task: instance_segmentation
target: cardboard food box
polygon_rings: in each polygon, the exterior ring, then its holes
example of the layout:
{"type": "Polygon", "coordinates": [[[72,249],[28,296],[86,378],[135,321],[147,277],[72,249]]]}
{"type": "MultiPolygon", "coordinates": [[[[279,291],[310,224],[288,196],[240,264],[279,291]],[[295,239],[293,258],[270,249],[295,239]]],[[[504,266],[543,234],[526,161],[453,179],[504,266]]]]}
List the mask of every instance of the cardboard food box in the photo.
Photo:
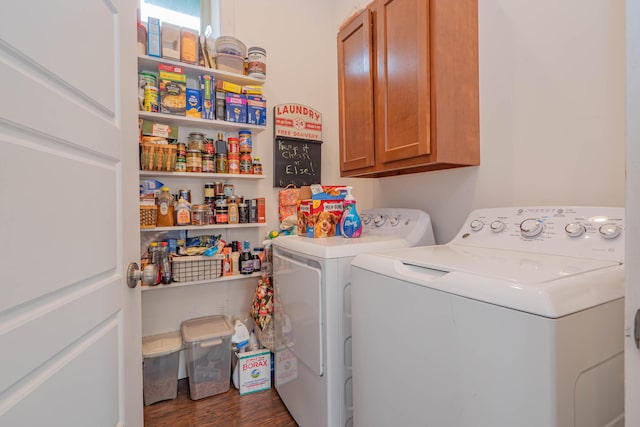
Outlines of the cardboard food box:
{"type": "Polygon", "coordinates": [[[215,119],[215,110],[214,87],[214,81],[213,76],[205,74],[199,76],[201,105],[202,105],[201,112],[201,116],[203,119],[207,119],[211,120],[215,119]]]}
{"type": "Polygon", "coordinates": [[[155,57],[161,57],[161,45],[160,22],[159,18],[149,17],[147,26],[148,30],[147,47],[147,55],[155,57]]]}
{"type": "Polygon", "coordinates": [[[159,71],[159,81],[160,103],[159,109],[161,113],[165,113],[185,116],[186,104],[186,75],[167,71],[159,71]]]}
{"type": "Polygon", "coordinates": [[[346,197],[347,191],[346,186],[328,185],[324,185],[314,184],[309,186],[311,193],[311,199],[316,200],[342,200],[346,197]]]}
{"type": "Polygon", "coordinates": [[[341,217],[344,209],[343,200],[319,200],[308,199],[300,201],[298,209],[298,215],[297,234],[308,237],[317,238],[340,236],[339,223],[341,217]]]}
{"type": "Polygon", "coordinates": [[[267,349],[259,350],[241,353],[237,353],[239,368],[238,366],[239,380],[239,391],[240,395],[271,389],[271,352],[267,349]]]}
{"type": "Polygon", "coordinates": [[[252,124],[266,126],[266,99],[260,96],[252,95],[247,95],[247,123],[252,124]]]}
{"type": "Polygon", "coordinates": [[[142,120],[142,126],[141,133],[145,136],[153,136],[165,138],[170,139],[178,139],[179,126],[175,125],[169,125],[162,123],[158,123],[147,120],[142,120]]]}
{"type": "Polygon", "coordinates": [[[200,90],[196,89],[186,88],[186,116],[196,118],[202,118],[202,113],[201,94],[200,90]]]}
{"type": "Polygon", "coordinates": [[[225,120],[230,122],[245,123],[247,122],[247,102],[246,95],[231,93],[227,92],[225,96],[225,103],[226,115],[225,120]]]}

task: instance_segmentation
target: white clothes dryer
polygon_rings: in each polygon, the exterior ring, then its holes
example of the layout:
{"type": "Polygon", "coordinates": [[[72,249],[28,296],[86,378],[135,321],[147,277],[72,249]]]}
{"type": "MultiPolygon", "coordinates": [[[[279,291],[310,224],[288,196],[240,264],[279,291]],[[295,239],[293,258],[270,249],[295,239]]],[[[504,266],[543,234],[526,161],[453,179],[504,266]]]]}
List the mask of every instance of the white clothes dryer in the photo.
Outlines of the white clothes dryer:
{"type": "Polygon", "coordinates": [[[624,425],[623,319],[624,305],[624,209],[603,207],[525,207],[474,210],[456,237],[446,245],[410,248],[381,254],[358,255],[352,263],[352,297],[354,426],[521,427],[620,427],[624,425]]]}
{"type": "Polygon", "coordinates": [[[283,236],[273,240],[275,320],[275,386],[282,400],[297,423],[303,427],[325,427],[352,426],[351,341],[351,261],[357,254],[403,248],[418,245],[433,245],[434,240],[430,217],[423,211],[412,209],[379,208],[361,212],[363,232],[360,238],[329,237],[316,239],[298,236],[283,236]]]}

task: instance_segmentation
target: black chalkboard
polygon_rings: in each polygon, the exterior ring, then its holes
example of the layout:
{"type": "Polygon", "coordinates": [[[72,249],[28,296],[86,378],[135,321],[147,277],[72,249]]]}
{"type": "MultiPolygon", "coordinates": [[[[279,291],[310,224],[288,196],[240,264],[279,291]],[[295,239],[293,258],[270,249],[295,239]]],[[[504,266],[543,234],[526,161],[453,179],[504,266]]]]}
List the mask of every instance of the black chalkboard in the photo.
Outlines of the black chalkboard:
{"type": "Polygon", "coordinates": [[[296,185],[297,187],[321,183],[321,145],[322,141],[313,141],[276,137],[274,155],[275,160],[274,175],[274,187],[285,187],[290,184],[296,185]]]}

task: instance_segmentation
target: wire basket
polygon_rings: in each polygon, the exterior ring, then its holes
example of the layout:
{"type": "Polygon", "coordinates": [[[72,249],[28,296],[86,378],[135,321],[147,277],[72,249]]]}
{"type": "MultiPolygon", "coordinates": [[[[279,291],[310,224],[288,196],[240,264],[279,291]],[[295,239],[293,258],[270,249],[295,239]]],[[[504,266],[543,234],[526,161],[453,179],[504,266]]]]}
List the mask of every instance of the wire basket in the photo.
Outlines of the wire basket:
{"type": "Polygon", "coordinates": [[[222,273],[222,264],[224,259],[224,255],[215,255],[213,256],[195,256],[173,257],[172,262],[172,280],[175,282],[185,282],[209,280],[221,277],[222,273]]]}

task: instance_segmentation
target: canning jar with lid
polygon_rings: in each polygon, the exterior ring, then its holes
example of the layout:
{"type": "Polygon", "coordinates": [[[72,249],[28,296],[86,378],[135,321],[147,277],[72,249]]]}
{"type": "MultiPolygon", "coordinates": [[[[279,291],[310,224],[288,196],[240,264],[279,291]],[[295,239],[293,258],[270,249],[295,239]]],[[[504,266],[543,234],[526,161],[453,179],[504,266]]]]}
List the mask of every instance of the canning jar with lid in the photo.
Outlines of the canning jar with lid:
{"type": "Polygon", "coordinates": [[[201,152],[206,152],[206,148],[204,144],[205,138],[203,133],[197,132],[191,132],[188,136],[187,150],[197,150],[201,152]]]}

